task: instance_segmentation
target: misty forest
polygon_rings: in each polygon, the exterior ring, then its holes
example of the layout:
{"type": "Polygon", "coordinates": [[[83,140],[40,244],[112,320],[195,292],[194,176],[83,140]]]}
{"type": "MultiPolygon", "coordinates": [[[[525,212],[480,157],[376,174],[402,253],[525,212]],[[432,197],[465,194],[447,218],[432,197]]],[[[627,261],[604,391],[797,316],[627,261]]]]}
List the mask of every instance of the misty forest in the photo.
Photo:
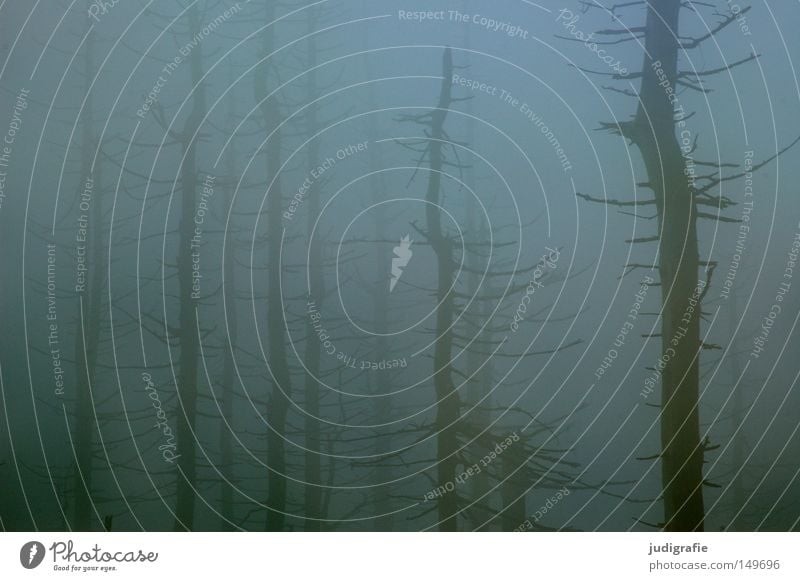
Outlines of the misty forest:
{"type": "Polygon", "coordinates": [[[479,1],[475,0],[5,0],[0,7],[0,529],[8,531],[800,531],[800,359],[800,279],[800,80],[798,74],[800,7],[796,2],[656,0],[479,1]]]}

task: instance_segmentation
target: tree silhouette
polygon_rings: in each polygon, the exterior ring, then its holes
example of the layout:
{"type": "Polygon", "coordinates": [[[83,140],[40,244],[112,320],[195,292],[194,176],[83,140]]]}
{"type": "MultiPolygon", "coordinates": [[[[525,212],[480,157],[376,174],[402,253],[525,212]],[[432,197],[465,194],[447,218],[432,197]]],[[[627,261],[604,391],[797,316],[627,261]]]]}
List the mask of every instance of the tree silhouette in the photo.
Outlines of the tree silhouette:
{"type": "MultiPolygon", "coordinates": [[[[634,209],[655,207],[657,220],[656,236],[637,239],[634,243],[657,243],[659,284],[662,290],[661,323],[662,356],[657,369],[661,382],[660,425],[661,449],[659,453],[665,520],[659,525],[668,531],[700,531],[704,529],[705,512],[702,488],[707,484],[703,475],[704,454],[713,447],[700,435],[699,402],[699,356],[706,346],[700,338],[702,304],[710,286],[715,263],[701,260],[698,239],[698,220],[736,221],[720,214],[735,203],[725,195],[715,193],[723,183],[743,177],[741,173],[722,175],[722,166],[693,159],[699,138],[691,139],[686,121],[691,116],[680,102],[679,87],[705,93],[704,79],[755,60],[756,54],[740,59],[721,69],[683,71],[679,67],[681,55],[700,47],[737,20],[737,14],[722,15],[719,23],[706,34],[696,38],[684,38],[680,32],[681,12],[703,8],[677,0],[630,2],[603,8],[594,3],[583,2],[585,9],[603,9],[620,25],[619,11],[646,5],[646,21],[642,27],[602,30],[602,34],[616,38],[599,44],[614,44],[644,40],[644,61],[640,72],[627,75],[599,73],[617,80],[640,79],[639,93],[632,95],[626,90],[615,89],[638,100],[637,111],[632,120],[602,124],[603,128],[628,140],[640,153],[648,178],[642,185],[654,193],[652,198],[632,201],[600,199],[584,194],[577,194],[590,201],[634,209]],[[696,167],[713,166],[718,171],[699,176],[696,167]]],[[[754,172],[776,157],[780,153],[754,166],[754,172]]],[[[631,271],[649,265],[629,265],[631,271]]]]}

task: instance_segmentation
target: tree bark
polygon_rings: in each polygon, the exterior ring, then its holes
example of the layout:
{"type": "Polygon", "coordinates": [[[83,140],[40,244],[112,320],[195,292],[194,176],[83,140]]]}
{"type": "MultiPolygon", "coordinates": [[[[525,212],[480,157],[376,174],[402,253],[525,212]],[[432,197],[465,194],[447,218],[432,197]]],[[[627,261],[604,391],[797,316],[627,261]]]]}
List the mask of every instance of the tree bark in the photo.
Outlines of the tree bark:
{"type": "MultiPolygon", "coordinates": [[[[285,527],[285,513],[287,497],[285,436],[286,418],[288,413],[292,388],[286,349],[286,338],[281,296],[281,267],[282,210],[283,198],[279,175],[267,195],[267,258],[268,262],[267,307],[268,364],[271,372],[272,387],[268,402],[267,417],[268,424],[267,443],[268,487],[266,529],[270,531],[282,531],[285,527]]],[[[266,165],[268,181],[280,171],[282,148],[282,135],[279,129],[272,136],[266,145],[266,165]]],[[[267,128],[281,121],[277,98],[273,96],[260,104],[267,128]]],[[[256,98],[260,101],[268,94],[267,68],[271,63],[262,63],[255,77],[256,98]]],[[[263,56],[269,55],[274,49],[274,33],[271,25],[263,33],[263,56]]],[[[265,5],[265,22],[270,23],[274,20],[275,4],[268,1],[265,5]]]]}
{"type": "Polygon", "coordinates": [[[75,431],[73,436],[76,460],[76,468],[73,476],[75,495],[73,530],[90,531],[92,526],[93,450],[95,420],[92,393],[96,375],[100,326],[99,319],[102,307],[102,287],[105,275],[102,240],[102,199],[97,187],[100,183],[100,175],[92,175],[92,149],[96,142],[93,133],[93,99],[90,90],[91,80],[94,73],[94,44],[95,34],[92,30],[87,37],[85,51],[85,88],[87,94],[82,123],[82,154],[81,175],[84,180],[92,180],[93,185],[91,195],[86,254],[89,270],[87,274],[89,292],[79,292],[79,299],[83,304],[83,313],[79,312],[79,328],[76,338],[76,398],[74,411],[75,431]]]}
{"type": "MultiPolygon", "coordinates": [[[[234,466],[233,445],[230,431],[234,428],[234,398],[236,377],[234,351],[238,336],[238,319],[236,289],[235,247],[234,228],[232,227],[223,234],[227,237],[225,254],[223,257],[225,286],[230,289],[230,294],[225,294],[226,300],[223,306],[227,311],[227,332],[230,348],[225,350],[222,380],[222,414],[224,421],[220,427],[220,449],[221,471],[223,478],[220,501],[221,523],[221,530],[228,531],[234,529],[231,523],[234,517],[233,494],[235,473],[234,466]]],[[[233,182],[236,171],[235,159],[238,158],[234,139],[226,151],[225,164],[227,178],[225,199],[227,208],[232,212],[234,191],[233,182]]],[[[227,99],[227,114],[229,123],[235,123],[236,115],[233,94],[227,99]]],[[[234,78],[232,67],[229,71],[229,82],[233,84],[234,78]]]]}
{"type": "Polygon", "coordinates": [[[645,38],[645,55],[639,105],[631,137],[642,154],[651,187],[654,191],[660,226],[658,266],[662,288],[662,354],[670,359],[662,372],[661,458],[665,529],[669,531],[701,531],[704,526],[704,507],[702,491],[703,452],[699,435],[698,395],[699,391],[698,354],[700,347],[699,303],[687,323],[685,316],[698,286],[699,257],[697,233],[697,213],[693,189],[684,173],[687,167],[675,130],[675,108],[664,85],[664,80],[676,90],[679,47],[678,32],[681,0],[662,0],[648,5],[645,38]]]}
{"type": "MultiPolygon", "coordinates": [[[[451,101],[451,80],[453,72],[452,52],[448,47],[443,56],[443,79],[438,106],[431,112],[430,169],[426,198],[426,214],[428,237],[437,259],[437,297],[436,330],[437,338],[434,348],[434,385],[438,404],[435,424],[437,435],[437,478],[439,486],[448,486],[454,483],[458,461],[455,454],[458,448],[457,431],[456,425],[460,414],[460,404],[459,397],[453,386],[451,371],[452,334],[450,328],[453,320],[454,298],[451,289],[454,273],[453,252],[452,243],[442,231],[440,210],[441,178],[444,163],[442,142],[445,138],[444,124],[451,101]]],[[[439,529],[443,531],[457,531],[457,496],[454,491],[442,496],[438,502],[439,529]]]]}
{"type": "MultiPolygon", "coordinates": [[[[321,505],[321,439],[319,418],[320,408],[320,386],[318,381],[321,365],[321,346],[317,338],[311,318],[306,318],[305,366],[307,370],[305,381],[305,402],[306,412],[304,422],[307,452],[305,454],[305,513],[307,517],[304,524],[306,531],[320,531],[321,505]]],[[[323,269],[321,232],[319,228],[312,239],[311,234],[320,209],[320,190],[316,181],[309,189],[307,196],[308,209],[307,228],[309,235],[309,262],[308,266],[310,297],[321,311],[325,295],[323,269]]],[[[309,8],[307,51],[308,49],[307,99],[309,103],[317,98],[316,52],[317,48],[315,36],[317,25],[316,12],[315,8],[309,8]]],[[[310,138],[317,132],[318,126],[316,105],[312,105],[307,108],[307,132],[310,138]]],[[[319,161],[319,138],[312,138],[308,146],[309,168],[314,167],[319,161]]]]}
{"type": "MultiPolygon", "coordinates": [[[[178,477],[177,482],[175,531],[192,530],[194,526],[196,469],[196,455],[195,428],[197,411],[199,338],[196,300],[192,297],[193,289],[192,239],[195,231],[196,194],[198,185],[196,140],[194,138],[205,109],[205,88],[201,81],[202,75],[202,52],[199,46],[190,53],[189,60],[191,85],[194,89],[191,109],[183,130],[183,152],[184,162],[181,168],[181,219],[179,227],[180,248],[178,258],[178,266],[180,306],[179,317],[180,366],[178,384],[178,398],[181,408],[177,416],[178,477]]],[[[189,37],[193,38],[201,31],[197,5],[193,5],[188,12],[189,28],[189,37]]]]}

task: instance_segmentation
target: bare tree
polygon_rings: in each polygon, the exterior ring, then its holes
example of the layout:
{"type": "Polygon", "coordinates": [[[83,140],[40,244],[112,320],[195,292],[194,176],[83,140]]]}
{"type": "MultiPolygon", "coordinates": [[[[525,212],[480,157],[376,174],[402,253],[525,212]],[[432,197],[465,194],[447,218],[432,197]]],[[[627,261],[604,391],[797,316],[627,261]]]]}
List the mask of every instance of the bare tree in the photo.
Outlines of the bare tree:
{"type": "Polygon", "coordinates": [[[96,31],[90,30],[87,37],[84,58],[86,100],[82,114],[81,175],[85,184],[84,194],[90,197],[83,202],[91,204],[84,258],[80,257],[88,265],[87,288],[78,289],[79,307],[78,335],[75,342],[76,394],[74,409],[75,431],[73,438],[76,461],[73,484],[75,496],[73,529],[81,531],[91,530],[93,475],[93,435],[95,423],[94,399],[92,392],[96,382],[101,320],[103,309],[103,287],[106,279],[103,237],[103,206],[101,166],[95,164],[96,138],[94,134],[94,100],[91,91],[92,78],[95,72],[94,60],[96,31]]]}
{"type": "MultiPolygon", "coordinates": [[[[283,194],[279,174],[282,155],[282,129],[276,128],[265,147],[265,157],[268,180],[275,180],[267,195],[267,244],[268,250],[267,317],[267,333],[269,345],[268,363],[272,387],[267,406],[268,431],[267,436],[268,492],[266,527],[268,531],[280,531],[284,529],[287,494],[285,435],[287,414],[291,403],[292,383],[286,352],[286,334],[281,295],[281,276],[282,262],[281,251],[283,194]]],[[[269,96],[271,78],[268,73],[272,63],[268,62],[260,65],[254,78],[255,93],[266,127],[276,127],[281,119],[280,105],[275,95],[269,96]]],[[[274,26],[268,26],[275,19],[275,3],[264,2],[264,21],[267,25],[262,34],[262,56],[271,55],[275,48],[274,26]]]]}
{"type": "MultiPolygon", "coordinates": [[[[662,289],[661,324],[662,355],[659,365],[661,384],[660,426],[661,444],[660,454],[664,510],[663,528],[668,531],[700,531],[704,529],[705,513],[702,488],[707,484],[703,475],[704,454],[712,447],[706,439],[701,439],[699,413],[700,353],[706,347],[700,337],[702,304],[710,285],[715,263],[701,260],[698,239],[698,220],[705,219],[730,222],[735,220],[720,215],[720,211],[734,205],[730,198],[713,192],[724,182],[740,178],[743,174],[722,175],[722,166],[709,175],[698,175],[696,168],[716,164],[694,160],[697,138],[687,144],[678,138],[676,127],[681,126],[685,137],[688,114],[681,103],[677,92],[682,88],[704,93],[703,79],[752,61],[756,55],[743,58],[722,69],[702,71],[683,71],[679,69],[680,56],[687,51],[698,48],[736,21],[736,14],[721,15],[721,21],[705,35],[695,38],[681,37],[680,20],[683,11],[703,9],[700,5],[690,5],[680,0],[663,0],[658,2],[640,1],[603,8],[620,24],[618,11],[635,6],[646,6],[646,20],[643,27],[604,30],[601,34],[613,37],[605,45],[644,39],[644,60],[641,72],[628,75],[610,74],[613,79],[641,79],[638,94],[616,89],[637,99],[637,110],[633,120],[603,124],[604,128],[627,139],[639,150],[648,177],[643,186],[653,192],[654,198],[632,201],[598,199],[584,194],[578,194],[587,200],[636,209],[655,207],[658,227],[656,235],[632,241],[636,243],[657,242],[659,283],[662,289]],[[702,207],[714,209],[717,213],[702,211],[702,207]]],[[[758,170],[777,155],[753,167],[758,170]]],[[[585,10],[599,6],[586,1],[585,10]]],[[[643,265],[628,265],[631,270],[643,265]]]]}

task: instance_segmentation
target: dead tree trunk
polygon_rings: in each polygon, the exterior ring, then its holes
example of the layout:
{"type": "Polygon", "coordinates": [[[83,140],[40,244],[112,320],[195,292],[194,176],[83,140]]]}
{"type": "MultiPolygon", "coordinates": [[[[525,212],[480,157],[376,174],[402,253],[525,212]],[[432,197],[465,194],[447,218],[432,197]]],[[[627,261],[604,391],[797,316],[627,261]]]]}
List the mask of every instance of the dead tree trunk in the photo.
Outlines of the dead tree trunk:
{"type": "MultiPolygon", "coordinates": [[[[420,165],[427,159],[429,167],[426,196],[426,230],[418,229],[426,238],[434,253],[437,266],[436,298],[437,302],[433,362],[434,388],[437,402],[434,430],[437,436],[436,464],[437,470],[437,486],[443,491],[454,485],[458,463],[460,399],[452,380],[452,364],[453,334],[451,329],[455,314],[454,293],[452,287],[455,270],[453,241],[442,228],[442,213],[440,209],[443,170],[446,164],[444,148],[448,139],[444,126],[448,111],[453,102],[452,89],[453,62],[451,48],[444,50],[441,88],[437,105],[429,113],[401,116],[400,121],[414,122],[425,127],[426,138],[422,140],[423,144],[420,165]]],[[[458,496],[453,492],[440,497],[437,501],[438,526],[441,531],[457,531],[458,496]]]]}
{"type": "Polygon", "coordinates": [[[90,89],[94,66],[94,42],[95,34],[92,30],[87,36],[84,59],[86,100],[82,122],[82,129],[81,202],[90,204],[85,255],[88,263],[87,288],[78,291],[79,300],[82,307],[79,311],[79,328],[75,344],[76,380],[76,398],[74,412],[75,428],[74,441],[76,468],[73,476],[75,495],[73,530],[90,531],[92,526],[93,450],[95,420],[93,410],[92,390],[95,383],[99,343],[100,317],[102,306],[102,288],[105,276],[102,240],[102,198],[98,189],[100,178],[98,174],[93,172],[94,121],[93,117],[94,105],[90,89]]]}
{"type": "MultiPolygon", "coordinates": [[[[231,293],[225,293],[226,300],[223,306],[227,312],[227,326],[226,331],[230,347],[225,350],[222,379],[222,415],[224,420],[220,427],[220,455],[223,480],[220,500],[221,530],[232,530],[231,523],[234,516],[233,498],[234,460],[231,434],[234,424],[234,386],[236,381],[234,351],[237,345],[238,331],[238,318],[236,289],[235,246],[236,242],[233,236],[235,230],[232,226],[223,233],[226,238],[224,261],[224,283],[231,293]]],[[[232,213],[236,167],[237,151],[233,138],[225,156],[226,186],[225,205],[232,213]]],[[[236,115],[234,96],[230,95],[227,101],[227,114],[229,123],[235,123],[236,115]]],[[[232,66],[229,70],[229,83],[233,84],[234,78],[232,66]]]]}
{"type": "MultiPolygon", "coordinates": [[[[453,248],[452,242],[443,231],[439,206],[441,197],[441,181],[444,164],[443,147],[445,138],[444,124],[452,99],[451,95],[453,67],[452,52],[448,47],[443,56],[443,78],[438,105],[431,113],[429,156],[430,171],[426,195],[426,213],[427,235],[437,260],[437,287],[436,338],[434,349],[434,383],[437,401],[437,410],[435,424],[437,439],[438,485],[443,487],[452,486],[456,475],[458,441],[457,424],[460,412],[459,396],[454,389],[451,372],[452,334],[451,329],[454,313],[454,297],[451,289],[454,273],[453,248]]],[[[456,494],[445,494],[438,503],[439,530],[448,531],[457,531],[457,517],[458,503],[456,494]]]]}
{"type": "MultiPolygon", "coordinates": [[[[491,278],[482,281],[480,274],[480,247],[490,236],[486,222],[479,218],[478,205],[473,196],[468,196],[466,202],[466,216],[468,244],[468,251],[465,262],[467,266],[467,295],[478,297],[474,314],[463,317],[468,326],[464,332],[470,337],[480,332],[479,344],[492,344],[493,340],[491,330],[486,328],[481,331],[490,314],[482,295],[492,294],[491,278]]],[[[477,434],[488,427],[492,420],[492,397],[486,393],[492,385],[492,360],[484,360],[478,349],[472,348],[467,351],[466,363],[467,377],[465,409],[469,410],[469,424],[474,427],[473,432],[477,434]]],[[[469,480],[469,498],[482,498],[491,490],[487,471],[482,471],[469,480]]],[[[466,127],[466,143],[475,144],[475,120],[470,116],[473,114],[472,99],[466,99],[464,107],[468,116],[465,121],[466,127]]],[[[478,510],[466,511],[472,527],[481,526],[485,520],[485,512],[478,510]]],[[[463,171],[466,184],[475,184],[473,164],[467,164],[463,171]]],[[[477,441],[472,444],[476,456],[482,457],[489,451],[477,441]]],[[[471,27],[465,30],[464,47],[469,50],[472,46],[471,27]]],[[[469,10],[469,3],[465,1],[461,3],[466,14],[469,10]]],[[[471,59],[473,54],[467,53],[466,58],[471,59]]],[[[469,67],[471,63],[467,62],[464,67],[469,67]]]]}
{"type": "MultiPolygon", "coordinates": [[[[306,517],[304,527],[306,531],[319,531],[321,514],[321,439],[319,418],[320,408],[320,387],[318,379],[320,375],[321,345],[317,338],[311,318],[306,318],[305,371],[305,406],[306,410],[304,422],[306,443],[305,464],[305,511],[306,517]]],[[[321,310],[325,297],[321,233],[318,229],[316,236],[311,237],[315,222],[320,212],[320,189],[316,181],[309,189],[307,196],[308,209],[307,220],[307,228],[309,235],[309,264],[308,264],[310,299],[321,310]]],[[[316,70],[317,60],[316,56],[317,46],[315,34],[317,26],[316,8],[309,8],[307,51],[308,49],[307,99],[310,104],[316,98],[318,87],[316,70]]],[[[311,140],[308,147],[309,167],[314,167],[319,161],[319,139],[313,135],[318,131],[317,108],[314,104],[307,108],[307,132],[311,140]]]]}
{"type": "Polygon", "coordinates": [[[642,73],[639,108],[629,135],[642,154],[659,217],[659,271],[662,290],[662,354],[669,360],[662,371],[661,448],[662,483],[665,517],[664,528],[669,531],[702,531],[704,526],[703,479],[703,452],[699,432],[699,396],[700,304],[689,317],[691,299],[697,299],[699,260],[697,229],[697,207],[693,189],[685,173],[687,165],[675,132],[675,108],[666,87],[677,88],[677,66],[679,49],[678,30],[682,0],[664,0],[648,4],[645,32],[645,57],[642,73]]]}
{"type": "MultiPolygon", "coordinates": [[[[609,200],[578,194],[587,200],[625,207],[656,206],[659,235],[628,241],[632,243],[658,242],[658,265],[662,291],[662,356],[658,364],[662,385],[661,412],[661,460],[664,509],[663,528],[669,531],[700,531],[704,529],[705,513],[702,493],[704,453],[714,448],[700,438],[699,415],[699,355],[704,346],[700,337],[700,321],[703,300],[710,284],[714,264],[700,261],[697,224],[700,218],[731,222],[735,219],[697,211],[699,206],[711,207],[718,212],[736,204],[730,198],[716,191],[723,183],[744,178],[748,172],[737,171],[725,176],[717,163],[693,160],[696,139],[685,123],[689,117],[680,101],[679,88],[686,87],[705,94],[704,80],[755,60],[756,54],[732,62],[726,67],[704,70],[677,70],[680,53],[701,47],[737,21],[738,16],[750,10],[748,6],[739,12],[715,13],[721,19],[708,33],[695,38],[679,35],[681,9],[690,5],[679,0],[665,0],[647,3],[647,15],[644,29],[645,53],[639,95],[624,90],[617,91],[638,97],[639,107],[633,121],[603,124],[605,128],[626,138],[640,150],[648,180],[642,184],[654,192],[652,200],[609,200]],[[699,176],[695,170],[698,165],[718,167],[716,172],[699,176]],[[701,264],[706,266],[703,283],[697,279],[701,264]],[[680,142],[675,126],[680,128],[680,142]]],[[[772,156],[752,166],[750,172],[756,172],[800,142],[798,138],[772,156]]],[[[617,11],[646,3],[630,2],[607,8],[586,4],[587,8],[601,8],[618,21],[617,11]]],[[[603,44],[639,41],[628,27],[604,33],[627,36],[624,40],[610,40],[603,44]]],[[[614,79],[627,80],[627,76],[613,74],[614,79]]]]}
{"type": "MultiPolygon", "coordinates": [[[[277,174],[281,168],[282,145],[281,131],[277,129],[266,144],[266,166],[268,182],[275,176],[272,188],[267,193],[267,253],[268,267],[267,300],[267,331],[269,347],[268,360],[272,382],[272,389],[268,400],[267,419],[268,423],[267,444],[268,485],[266,529],[270,531],[282,531],[285,527],[285,513],[287,497],[285,436],[286,419],[289,409],[291,393],[291,381],[286,349],[286,338],[281,297],[281,275],[282,201],[281,180],[277,174]]],[[[267,128],[280,123],[280,109],[275,96],[265,99],[268,94],[268,82],[267,69],[272,63],[261,63],[255,79],[255,90],[267,128]]],[[[274,34],[272,26],[268,26],[263,33],[263,55],[269,55],[274,49],[274,34]]],[[[270,23],[274,20],[275,4],[268,1],[265,5],[265,22],[270,23]]]]}
{"type": "MultiPolygon", "coordinates": [[[[197,302],[193,297],[193,256],[192,239],[195,233],[196,194],[198,185],[196,140],[195,136],[205,109],[205,87],[202,81],[202,52],[199,46],[193,49],[189,57],[191,86],[194,90],[192,106],[182,132],[182,151],[184,161],[181,168],[181,215],[179,229],[178,275],[180,304],[179,311],[179,324],[180,364],[177,391],[181,409],[177,416],[178,473],[174,530],[192,530],[194,525],[194,513],[196,474],[196,455],[195,428],[197,411],[199,338],[198,333],[197,302]]],[[[190,39],[200,33],[200,18],[197,6],[193,4],[188,13],[190,39]]]]}
{"type": "MultiPolygon", "coordinates": [[[[388,359],[389,341],[386,335],[389,331],[389,297],[387,290],[391,274],[391,263],[392,253],[388,244],[375,243],[374,248],[374,261],[376,272],[376,281],[372,290],[372,310],[376,333],[372,357],[375,362],[388,359]]],[[[391,466],[380,464],[375,467],[373,477],[376,484],[374,494],[374,509],[376,516],[373,527],[377,531],[392,531],[394,522],[391,499],[392,485],[387,483],[393,479],[393,470],[391,466]]],[[[386,186],[382,173],[371,173],[369,181],[375,218],[374,235],[376,241],[384,239],[389,228],[385,204],[380,204],[385,198],[386,186]]],[[[374,397],[375,424],[385,424],[390,421],[392,401],[390,397],[374,397]]],[[[386,374],[368,376],[370,392],[375,396],[392,392],[392,377],[386,374]]],[[[378,458],[391,450],[392,434],[381,434],[374,438],[373,454],[378,458]]],[[[377,127],[377,118],[365,117],[365,130],[369,143],[374,144],[379,138],[377,127]]],[[[383,165],[379,147],[369,147],[369,166],[371,172],[377,172],[383,165]]],[[[369,83],[367,111],[375,111],[379,108],[377,103],[375,83],[369,83]]],[[[373,80],[373,71],[368,52],[365,56],[365,67],[367,79],[373,80]]],[[[362,50],[367,51],[371,45],[371,31],[366,31],[362,50]]]]}

